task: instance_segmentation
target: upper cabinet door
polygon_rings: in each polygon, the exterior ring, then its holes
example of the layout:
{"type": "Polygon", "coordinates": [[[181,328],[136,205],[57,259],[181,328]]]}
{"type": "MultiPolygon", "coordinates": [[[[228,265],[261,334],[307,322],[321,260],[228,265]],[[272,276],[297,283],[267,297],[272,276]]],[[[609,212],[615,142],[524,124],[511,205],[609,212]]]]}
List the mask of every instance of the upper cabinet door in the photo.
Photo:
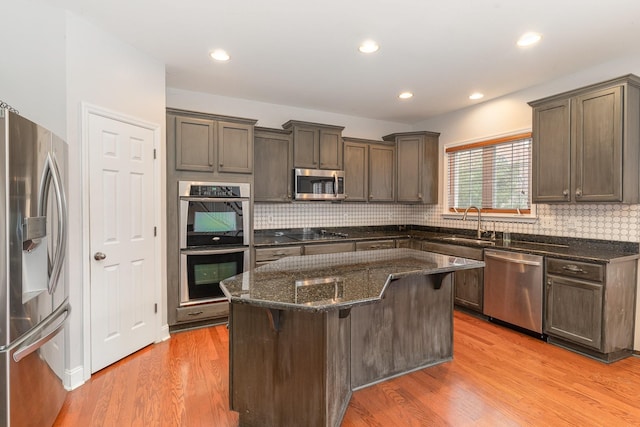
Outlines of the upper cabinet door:
{"type": "Polygon", "coordinates": [[[344,202],[367,201],[369,168],[368,163],[368,144],[356,143],[345,141],[344,148],[344,168],[345,176],[344,181],[346,198],[344,202]]]}
{"type": "Polygon", "coordinates": [[[175,139],[176,159],[176,169],[186,171],[213,172],[215,163],[214,152],[215,121],[209,120],[186,117],[176,117],[175,139]]]}
{"type": "Polygon", "coordinates": [[[622,201],[622,182],[623,164],[622,154],[623,143],[622,128],[623,124],[622,113],[622,87],[618,86],[575,97],[575,114],[574,126],[575,156],[574,179],[575,185],[574,196],[576,201],[591,202],[617,202],[622,201]]]}
{"type": "Polygon", "coordinates": [[[423,136],[411,136],[397,137],[397,202],[422,202],[423,198],[422,189],[423,147],[423,136]]]}
{"type": "Polygon", "coordinates": [[[395,147],[391,146],[372,145],[369,146],[369,201],[374,202],[391,202],[395,201],[395,147]]]}
{"type": "Polygon", "coordinates": [[[343,143],[341,131],[330,129],[321,129],[319,131],[319,147],[320,169],[328,169],[339,170],[343,169],[343,143]]]}
{"type": "Polygon", "coordinates": [[[299,127],[295,126],[294,129],[294,166],[297,168],[304,168],[317,169],[319,166],[318,154],[319,156],[319,134],[316,128],[299,127]]]}
{"type": "Polygon", "coordinates": [[[254,202],[290,202],[292,198],[292,141],[291,134],[276,130],[257,129],[255,130],[254,182],[254,202]]]}
{"type": "Polygon", "coordinates": [[[249,174],[253,173],[253,148],[254,143],[253,126],[249,125],[221,121],[217,123],[218,129],[218,170],[222,173],[245,173],[249,174]]]}
{"type": "Polygon", "coordinates": [[[570,180],[571,172],[571,128],[570,99],[566,99],[543,104],[533,109],[533,122],[532,199],[534,203],[561,202],[570,200],[571,184],[570,180]]]}

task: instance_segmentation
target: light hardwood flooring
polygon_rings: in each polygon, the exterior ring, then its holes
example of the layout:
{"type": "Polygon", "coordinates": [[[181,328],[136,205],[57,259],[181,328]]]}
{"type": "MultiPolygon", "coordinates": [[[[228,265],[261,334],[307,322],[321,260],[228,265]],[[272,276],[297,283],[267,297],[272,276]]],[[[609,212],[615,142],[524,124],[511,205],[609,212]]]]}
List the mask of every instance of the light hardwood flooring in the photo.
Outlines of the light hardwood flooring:
{"type": "MultiPolygon", "coordinates": [[[[632,357],[609,365],[584,357],[456,310],[454,321],[454,360],[369,387],[354,393],[342,425],[347,426],[640,426],[640,358],[632,357]]],[[[176,333],[166,342],[150,346],[94,375],[88,383],[70,393],[54,426],[238,426],[237,414],[228,410],[228,333],[224,325],[176,333]]]]}

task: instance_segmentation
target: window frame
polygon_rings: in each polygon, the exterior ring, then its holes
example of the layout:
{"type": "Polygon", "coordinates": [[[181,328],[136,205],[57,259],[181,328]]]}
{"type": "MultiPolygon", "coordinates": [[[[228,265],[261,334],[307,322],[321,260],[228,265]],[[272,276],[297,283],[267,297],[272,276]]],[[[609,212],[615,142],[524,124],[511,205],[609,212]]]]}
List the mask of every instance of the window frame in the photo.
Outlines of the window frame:
{"type": "MultiPolygon", "coordinates": [[[[466,148],[455,149],[459,147],[476,148],[519,140],[532,137],[531,128],[499,135],[458,142],[444,144],[442,150],[443,172],[443,182],[442,191],[444,202],[442,206],[442,217],[445,219],[459,219],[463,216],[464,210],[449,208],[449,185],[453,171],[450,170],[449,165],[448,152],[458,151],[466,148]]],[[[489,208],[481,208],[483,219],[489,219],[497,221],[520,222],[535,222],[537,219],[537,212],[536,205],[529,200],[530,209],[526,212],[522,212],[518,213],[517,209],[510,210],[489,208]]],[[[531,199],[532,173],[529,173],[529,196],[531,199]]]]}

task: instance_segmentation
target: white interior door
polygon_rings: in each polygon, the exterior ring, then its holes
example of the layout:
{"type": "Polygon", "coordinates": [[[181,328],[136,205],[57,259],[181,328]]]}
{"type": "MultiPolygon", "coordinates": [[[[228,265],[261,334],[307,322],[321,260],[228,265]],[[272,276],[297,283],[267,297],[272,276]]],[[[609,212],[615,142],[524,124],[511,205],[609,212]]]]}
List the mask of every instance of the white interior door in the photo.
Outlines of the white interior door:
{"type": "Polygon", "coordinates": [[[154,246],[154,136],[152,130],[91,113],[88,118],[89,166],[90,251],[91,259],[90,286],[91,326],[91,373],[95,372],[117,361],[154,341],[156,332],[157,301],[155,293],[156,265],[154,246]]]}

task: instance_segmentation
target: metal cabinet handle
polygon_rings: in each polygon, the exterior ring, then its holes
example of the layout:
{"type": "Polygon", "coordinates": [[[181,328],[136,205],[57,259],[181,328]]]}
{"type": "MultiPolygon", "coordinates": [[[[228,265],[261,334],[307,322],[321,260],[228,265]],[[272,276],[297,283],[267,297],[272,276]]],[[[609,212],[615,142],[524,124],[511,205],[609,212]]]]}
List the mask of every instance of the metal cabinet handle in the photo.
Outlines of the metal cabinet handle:
{"type": "Polygon", "coordinates": [[[575,193],[576,197],[581,197],[582,195],[583,194],[581,189],[579,188],[577,188],[575,193]]]}
{"type": "Polygon", "coordinates": [[[562,195],[566,198],[570,197],[569,196],[569,191],[570,190],[567,189],[563,190],[562,195]]]}
{"type": "Polygon", "coordinates": [[[188,313],[188,316],[196,316],[200,315],[204,313],[203,311],[198,311],[196,312],[188,313]]]}
{"type": "Polygon", "coordinates": [[[418,193],[418,196],[417,194],[418,199],[422,199],[423,197],[422,193],[418,193]]]}
{"type": "Polygon", "coordinates": [[[94,259],[98,261],[104,260],[106,258],[106,254],[105,254],[101,252],[96,252],[94,255],[94,259]]]}
{"type": "Polygon", "coordinates": [[[562,267],[563,270],[568,271],[574,273],[588,273],[583,269],[581,268],[576,265],[570,264],[572,265],[567,265],[562,267]]]}

